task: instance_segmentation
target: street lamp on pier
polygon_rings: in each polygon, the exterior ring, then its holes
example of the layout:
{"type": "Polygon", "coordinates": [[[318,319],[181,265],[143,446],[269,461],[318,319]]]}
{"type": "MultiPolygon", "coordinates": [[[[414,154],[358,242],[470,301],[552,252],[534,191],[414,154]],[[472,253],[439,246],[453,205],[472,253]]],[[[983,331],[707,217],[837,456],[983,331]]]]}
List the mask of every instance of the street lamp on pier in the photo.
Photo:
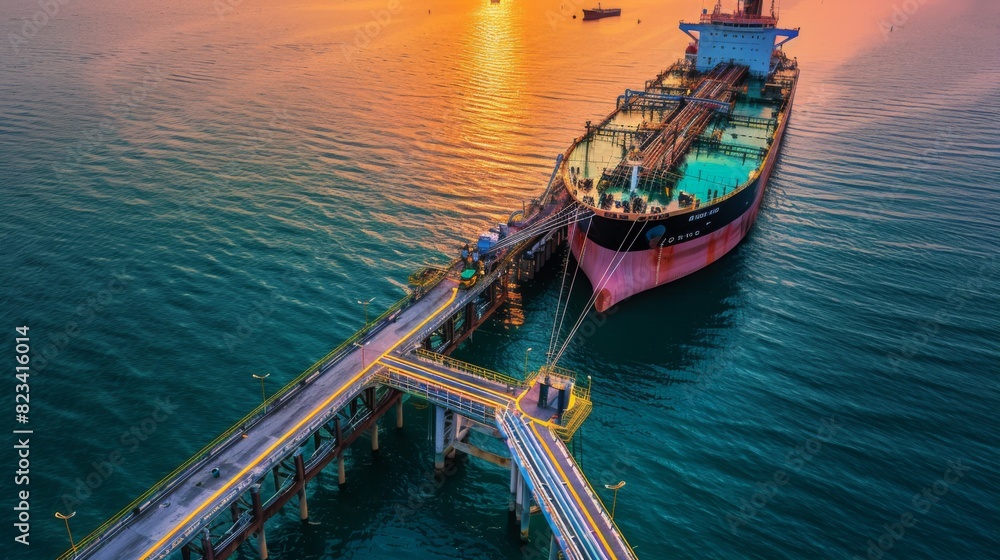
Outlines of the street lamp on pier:
{"type": "Polygon", "coordinates": [[[373,297],[367,301],[358,300],[357,303],[364,307],[365,319],[365,328],[367,328],[369,323],[368,320],[368,305],[374,301],[375,297],[373,297]]]}
{"type": "MultiPolygon", "coordinates": [[[[262,404],[266,403],[266,396],[264,384],[264,380],[269,377],[270,373],[267,373],[262,376],[256,374],[252,374],[253,378],[259,379],[261,383],[262,397],[262,404]]],[[[266,405],[264,408],[264,412],[266,412],[266,405]]]]}
{"type": "Polygon", "coordinates": [[[363,343],[355,342],[352,344],[356,347],[360,348],[362,353],[362,368],[363,370],[366,366],[365,353],[365,348],[367,345],[367,343],[363,343]]]}
{"type": "Polygon", "coordinates": [[[75,516],[75,511],[68,514],[63,514],[57,511],[55,513],[55,517],[64,520],[71,544],[71,546],[73,553],[73,557],[76,558],[76,554],[77,550],[70,530],[69,523],[69,519],[75,516]]]}
{"type": "Polygon", "coordinates": [[[613,505],[611,515],[612,522],[614,519],[616,505],[617,495],[618,490],[626,485],[626,481],[620,481],[619,483],[612,485],[605,484],[605,488],[614,491],[613,505]]]}

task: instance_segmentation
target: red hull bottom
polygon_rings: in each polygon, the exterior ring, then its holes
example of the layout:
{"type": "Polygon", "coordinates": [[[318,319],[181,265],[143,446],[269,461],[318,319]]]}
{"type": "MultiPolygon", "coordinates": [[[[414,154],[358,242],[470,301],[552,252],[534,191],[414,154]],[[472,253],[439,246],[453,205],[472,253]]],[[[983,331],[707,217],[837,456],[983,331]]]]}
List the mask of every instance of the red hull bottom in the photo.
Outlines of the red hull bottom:
{"type": "Polygon", "coordinates": [[[615,252],[586,239],[586,234],[573,223],[569,228],[572,252],[597,293],[595,308],[602,312],[630,296],[673,281],[697,271],[716,261],[735,247],[745,236],[756,219],[761,196],[752,208],[722,229],[686,242],[656,249],[619,253],[616,258],[615,252]],[[587,248],[583,252],[584,241],[587,248]]]}

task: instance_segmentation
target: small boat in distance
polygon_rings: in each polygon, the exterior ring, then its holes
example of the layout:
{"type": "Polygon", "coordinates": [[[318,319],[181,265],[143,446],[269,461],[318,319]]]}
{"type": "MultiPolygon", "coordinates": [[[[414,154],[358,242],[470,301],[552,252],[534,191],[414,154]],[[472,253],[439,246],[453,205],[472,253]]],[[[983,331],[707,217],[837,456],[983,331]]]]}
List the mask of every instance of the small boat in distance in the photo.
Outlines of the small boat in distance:
{"type": "Polygon", "coordinates": [[[602,18],[620,16],[621,14],[621,8],[602,8],[598,3],[598,7],[593,9],[583,9],[584,16],[583,21],[600,19],[602,18]]]}

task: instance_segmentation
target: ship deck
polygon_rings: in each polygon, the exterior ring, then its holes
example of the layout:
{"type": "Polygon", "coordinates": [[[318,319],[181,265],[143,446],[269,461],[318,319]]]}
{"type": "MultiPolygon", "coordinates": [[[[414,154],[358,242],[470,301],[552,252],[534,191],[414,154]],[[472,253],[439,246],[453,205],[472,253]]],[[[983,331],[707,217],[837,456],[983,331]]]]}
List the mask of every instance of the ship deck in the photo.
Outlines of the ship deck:
{"type": "Polygon", "coordinates": [[[750,76],[736,87],[728,87],[734,101],[729,111],[705,109],[707,124],[686,121],[681,111],[690,101],[681,101],[679,96],[697,96],[697,89],[703,90],[712,77],[681,72],[674,66],[647,83],[644,91],[619,98],[618,109],[600,124],[593,126],[567,155],[564,178],[575,198],[598,209],[635,213],[664,213],[696,208],[717,202],[747,185],[762,165],[778,122],[778,117],[795,75],[791,70],[779,71],[768,81],[750,76]],[[636,192],[631,191],[631,167],[626,158],[632,150],[659,155],[656,143],[679,145],[690,140],[687,150],[672,160],[643,161],[636,192]],[[694,140],[685,137],[693,132],[697,134],[694,140]]]}

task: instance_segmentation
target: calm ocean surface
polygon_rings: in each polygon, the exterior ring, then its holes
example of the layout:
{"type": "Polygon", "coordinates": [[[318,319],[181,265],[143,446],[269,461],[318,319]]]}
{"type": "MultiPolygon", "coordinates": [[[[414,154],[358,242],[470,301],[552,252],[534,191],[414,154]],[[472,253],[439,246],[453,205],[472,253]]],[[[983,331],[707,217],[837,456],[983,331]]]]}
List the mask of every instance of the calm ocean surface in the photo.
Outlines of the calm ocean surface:
{"type": "MultiPolygon", "coordinates": [[[[678,19],[697,17],[702,1],[622,0],[623,18],[584,24],[560,13],[580,10],[573,0],[419,1],[350,0],[288,2],[180,0],[153,3],[60,1],[53,16],[29,0],[0,0],[0,314],[8,407],[13,408],[14,327],[29,325],[35,364],[31,385],[30,547],[13,543],[16,456],[11,435],[0,459],[1,555],[18,559],[49,559],[69,548],[65,528],[52,512],[74,510],[73,536],[82,537],[260,403],[260,386],[250,375],[270,371],[269,394],[347,337],[365,321],[357,299],[375,297],[374,313],[401,297],[410,270],[453,257],[456,247],[541,192],[555,159],[588,120],[603,117],[626,87],[637,87],[684,52],[678,19]],[[101,467],[112,453],[123,459],[112,473],[101,467]]],[[[701,273],[623,303],[609,317],[591,317],[560,364],[593,376],[595,409],[582,432],[585,469],[595,486],[625,480],[616,519],[641,558],[1000,558],[1000,393],[1000,263],[997,258],[1000,205],[1000,5],[992,1],[785,1],[782,24],[802,27],[802,37],[786,47],[803,68],[793,118],[755,230],[730,256],[701,273]]],[[[425,484],[434,464],[427,409],[410,402],[404,431],[383,427],[382,455],[374,460],[361,442],[349,457],[345,491],[328,472],[310,489],[310,525],[301,526],[293,507],[267,526],[273,559],[533,558],[533,546],[521,549],[507,515],[507,471],[473,460],[433,492],[425,484]]],[[[556,265],[458,353],[489,368],[521,373],[526,349],[535,368],[548,342],[561,279],[556,265]]],[[[548,531],[540,517],[532,522],[533,544],[548,545],[548,531]]],[[[580,313],[590,287],[577,285],[569,307],[580,313]]],[[[3,428],[19,429],[9,409],[3,428]]]]}

